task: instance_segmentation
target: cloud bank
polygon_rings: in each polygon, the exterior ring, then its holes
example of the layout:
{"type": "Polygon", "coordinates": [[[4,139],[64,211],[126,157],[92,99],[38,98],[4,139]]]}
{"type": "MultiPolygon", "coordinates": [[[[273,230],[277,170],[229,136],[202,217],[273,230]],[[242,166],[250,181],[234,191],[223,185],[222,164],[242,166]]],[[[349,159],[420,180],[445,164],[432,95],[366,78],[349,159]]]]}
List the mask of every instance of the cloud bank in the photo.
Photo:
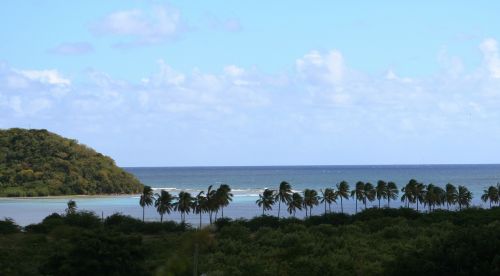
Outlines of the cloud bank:
{"type": "MultiPolygon", "coordinates": [[[[165,142],[165,155],[169,152],[176,157],[165,157],[166,162],[190,163],[197,158],[204,165],[216,151],[222,154],[222,159],[241,158],[242,153],[250,164],[284,163],[286,159],[319,162],[313,157],[330,155],[351,156],[333,160],[346,164],[364,154],[363,163],[374,163],[384,153],[384,159],[400,163],[401,152],[415,146],[413,160],[425,162],[425,151],[441,151],[461,162],[455,148],[472,143],[490,145],[500,132],[497,126],[500,119],[500,70],[497,41],[490,38],[485,40],[477,47],[483,56],[483,65],[466,71],[459,58],[441,54],[439,58],[443,67],[439,74],[422,78],[400,76],[391,68],[385,74],[371,75],[349,68],[340,50],[322,51],[313,50],[296,59],[293,71],[274,74],[264,73],[254,68],[243,68],[230,63],[217,73],[203,72],[195,68],[188,72],[181,72],[171,67],[166,60],[157,60],[157,71],[134,82],[117,79],[103,72],[88,71],[84,82],[74,82],[56,70],[39,70],[13,68],[6,64],[0,65],[0,126],[6,127],[31,125],[74,133],[123,137],[141,144],[133,154],[153,154],[155,150],[152,145],[165,142]],[[268,163],[260,157],[251,157],[246,150],[269,157],[268,163]],[[394,149],[390,152],[383,152],[389,143],[394,149]],[[155,134],[149,138],[138,133],[155,134]]],[[[140,14],[133,13],[134,23],[124,29],[109,29],[116,33],[131,34],[141,39],[157,37],[162,31],[154,30],[141,36],[143,25],[140,14]]],[[[107,148],[118,158],[124,157],[122,151],[106,143],[107,148]]],[[[485,158],[487,153],[478,152],[478,158],[485,158]]],[[[89,138],[90,142],[99,145],[100,141],[89,138]]]]}

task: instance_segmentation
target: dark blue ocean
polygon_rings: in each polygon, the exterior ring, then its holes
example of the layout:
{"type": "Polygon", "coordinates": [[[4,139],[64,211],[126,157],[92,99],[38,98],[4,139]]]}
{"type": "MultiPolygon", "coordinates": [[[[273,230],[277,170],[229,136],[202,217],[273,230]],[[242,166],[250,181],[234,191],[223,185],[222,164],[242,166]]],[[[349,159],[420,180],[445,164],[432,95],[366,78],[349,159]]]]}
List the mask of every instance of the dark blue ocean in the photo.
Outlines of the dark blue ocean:
{"type": "MultiPolygon", "coordinates": [[[[183,190],[196,194],[199,190],[206,190],[209,185],[217,186],[223,183],[229,184],[233,190],[234,198],[232,204],[224,211],[225,215],[233,218],[242,217],[252,217],[261,213],[255,202],[260,192],[266,188],[276,188],[282,180],[288,181],[296,191],[301,191],[306,188],[321,189],[334,186],[339,182],[346,179],[353,187],[355,182],[362,181],[375,183],[379,180],[394,181],[400,189],[412,178],[427,184],[432,183],[436,185],[443,186],[448,183],[467,186],[473,193],[473,205],[481,207],[487,205],[480,201],[481,192],[488,186],[500,182],[500,165],[378,165],[374,166],[277,166],[255,167],[167,167],[145,168],[125,168],[145,184],[151,186],[156,190],[165,189],[173,193],[183,190]]],[[[62,213],[66,207],[66,202],[71,198],[76,201],[79,209],[91,210],[105,216],[118,212],[136,217],[142,217],[142,210],[138,204],[138,195],[131,196],[33,198],[23,199],[0,199],[0,217],[11,217],[21,225],[38,222],[50,213],[57,212],[62,213]]],[[[160,219],[153,207],[147,209],[146,216],[148,220],[155,220],[160,219]]],[[[354,212],[354,200],[344,201],[344,210],[348,212],[354,212]]],[[[320,214],[324,210],[322,205],[313,209],[313,214],[320,214]]],[[[194,215],[187,215],[188,221],[196,222],[198,218],[194,215]]],[[[169,216],[170,219],[179,220],[180,216],[174,213],[169,216]]],[[[391,207],[399,207],[401,202],[391,202],[391,207]]],[[[331,207],[336,211],[340,210],[340,204],[331,207]]],[[[277,210],[269,212],[275,214],[277,210]]],[[[374,202],[369,206],[378,204],[374,202]]]]}

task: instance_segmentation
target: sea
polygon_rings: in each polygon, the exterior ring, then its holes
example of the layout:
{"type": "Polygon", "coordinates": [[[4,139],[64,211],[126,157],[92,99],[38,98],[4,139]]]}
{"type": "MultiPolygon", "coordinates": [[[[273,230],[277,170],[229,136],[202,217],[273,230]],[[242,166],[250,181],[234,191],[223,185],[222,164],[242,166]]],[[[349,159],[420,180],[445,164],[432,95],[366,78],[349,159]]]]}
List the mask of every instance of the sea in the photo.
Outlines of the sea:
{"type": "MultiPolygon", "coordinates": [[[[143,183],[152,187],[155,191],[166,190],[174,194],[185,191],[194,195],[211,185],[215,188],[224,183],[230,185],[234,196],[232,202],[224,210],[224,216],[232,218],[250,218],[262,214],[262,210],[255,203],[259,195],[265,188],[276,189],[281,181],[288,181],[294,191],[302,191],[307,188],[318,190],[333,187],[344,179],[353,188],[357,181],[371,182],[375,185],[378,180],[391,181],[395,182],[400,190],[411,178],[427,184],[431,183],[443,187],[448,183],[467,186],[473,194],[472,206],[487,208],[488,204],[481,201],[480,196],[487,187],[500,182],[500,164],[489,164],[487,165],[374,165],[352,166],[242,166],[220,167],[128,167],[123,169],[133,174],[143,183]]],[[[68,200],[72,199],[76,201],[78,209],[92,211],[104,218],[115,213],[120,213],[142,219],[142,209],[139,204],[139,195],[119,195],[115,196],[73,196],[41,198],[0,198],[0,218],[12,218],[17,224],[24,226],[42,221],[44,217],[52,213],[64,213],[68,200]]],[[[152,205],[145,210],[145,220],[150,221],[159,221],[160,217],[152,205]]],[[[354,213],[356,207],[354,199],[343,200],[343,212],[354,213]]],[[[200,216],[190,213],[186,217],[188,223],[197,224],[200,216]]],[[[325,205],[318,205],[311,210],[313,215],[322,214],[325,210],[325,205]]],[[[180,221],[180,214],[175,212],[165,215],[164,219],[180,221]]],[[[331,206],[333,212],[340,212],[340,200],[331,206]]],[[[400,207],[402,203],[399,199],[390,202],[390,207],[400,207]]],[[[285,207],[281,205],[281,216],[290,216],[285,207]]],[[[278,215],[277,205],[266,214],[278,215]]],[[[378,201],[369,202],[367,207],[378,206],[378,201]]],[[[297,211],[296,217],[305,217],[305,212],[297,211]]],[[[208,222],[208,216],[204,215],[202,219],[204,223],[208,222]]],[[[358,202],[358,211],[365,207],[358,202]]],[[[382,201],[381,206],[387,206],[387,201],[382,201]]]]}

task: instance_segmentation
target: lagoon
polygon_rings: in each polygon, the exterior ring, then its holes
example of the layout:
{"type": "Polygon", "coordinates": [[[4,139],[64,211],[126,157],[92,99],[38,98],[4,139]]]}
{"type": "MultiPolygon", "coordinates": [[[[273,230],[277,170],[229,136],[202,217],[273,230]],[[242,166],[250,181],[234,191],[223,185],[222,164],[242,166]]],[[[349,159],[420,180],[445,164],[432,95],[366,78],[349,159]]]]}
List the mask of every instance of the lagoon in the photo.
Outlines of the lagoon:
{"type": "MultiPolygon", "coordinates": [[[[206,190],[209,185],[217,186],[222,183],[230,184],[234,196],[233,201],[224,211],[225,216],[233,218],[243,217],[248,218],[262,214],[255,201],[264,188],[276,188],[282,180],[289,181],[296,192],[308,188],[319,190],[330,187],[343,180],[349,181],[351,189],[358,180],[375,183],[380,179],[395,182],[400,190],[412,177],[425,184],[432,183],[443,187],[448,181],[457,186],[464,185],[473,193],[472,205],[482,207],[488,206],[479,200],[483,190],[488,186],[500,182],[500,165],[376,165],[372,166],[264,166],[242,167],[181,167],[125,168],[145,184],[151,186],[157,191],[164,189],[175,194],[182,190],[187,191],[195,195],[201,190],[206,190]]],[[[120,195],[118,196],[70,196],[39,198],[0,198],[0,218],[7,217],[13,218],[21,226],[39,222],[50,213],[64,213],[68,199],[75,200],[79,210],[89,210],[105,217],[117,212],[142,219],[142,210],[138,203],[139,195],[120,195]]],[[[153,207],[147,207],[146,212],[146,221],[159,220],[159,216],[153,207]]],[[[344,210],[353,214],[355,206],[354,200],[344,201],[344,210]]],[[[186,220],[191,223],[198,223],[199,215],[189,214],[186,220]]],[[[321,214],[325,206],[319,205],[313,209],[312,214],[321,214]]],[[[180,214],[174,213],[164,218],[180,221],[180,214]]],[[[400,207],[402,203],[398,200],[391,203],[391,207],[400,207]]],[[[333,211],[340,211],[340,203],[332,205],[333,211]]],[[[303,217],[305,212],[297,212],[297,217],[303,217]]],[[[268,214],[277,214],[277,207],[268,214]]],[[[379,204],[375,201],[369,205],[369,207],[379,204]]],[[[204,216],[203,220],[208,222],[208,217],[204,216]]]]}

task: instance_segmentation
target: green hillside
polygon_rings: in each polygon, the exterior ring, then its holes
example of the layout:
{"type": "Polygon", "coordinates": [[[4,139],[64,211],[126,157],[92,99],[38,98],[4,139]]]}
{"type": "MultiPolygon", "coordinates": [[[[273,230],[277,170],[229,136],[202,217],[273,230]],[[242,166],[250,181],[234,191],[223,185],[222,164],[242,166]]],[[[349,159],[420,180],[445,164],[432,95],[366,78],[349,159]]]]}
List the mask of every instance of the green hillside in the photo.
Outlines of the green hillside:
{"type": "Polygon", "coordinates": [[[14,128],[16,129],[0,130],[0,196],[44,196],[77,194],[82,195],[107,194],[138,193],[142,188],[142,184],[132,175],[117,167],[112,159],[99,153],[94,150],[71,139],[67,139],[46,130],[30,130],[14,128]]]}

